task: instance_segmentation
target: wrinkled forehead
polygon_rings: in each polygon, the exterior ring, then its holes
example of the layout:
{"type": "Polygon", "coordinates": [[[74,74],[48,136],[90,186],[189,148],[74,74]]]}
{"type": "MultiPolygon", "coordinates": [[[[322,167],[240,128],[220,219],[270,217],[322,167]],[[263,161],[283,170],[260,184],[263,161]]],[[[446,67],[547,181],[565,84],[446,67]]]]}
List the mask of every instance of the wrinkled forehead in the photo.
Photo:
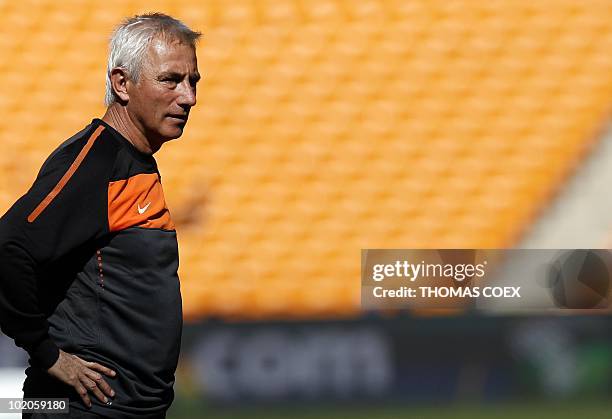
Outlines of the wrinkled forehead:
{"type": "Polygon", "coordinates": [[[147,49],[144,59],[144,67],[149,69],[155,72],[160,71],[165,71],[171,69],[185,71],[189,73],[193,72],[197,72],[197,60],[195,46],[178,38],[157,37],[152,39],[147,49]]]}

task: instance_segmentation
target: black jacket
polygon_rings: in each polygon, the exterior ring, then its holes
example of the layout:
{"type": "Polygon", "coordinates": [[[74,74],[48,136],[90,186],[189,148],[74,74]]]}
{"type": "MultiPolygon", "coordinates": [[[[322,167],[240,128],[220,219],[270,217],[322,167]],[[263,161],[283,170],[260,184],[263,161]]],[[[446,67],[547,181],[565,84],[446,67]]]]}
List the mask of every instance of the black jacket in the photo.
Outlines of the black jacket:
{"type": "MultiPolygon", "coordinates": [[[[141,153],[116,131],[99,119],[61,145],[45,162],[32,187],[0,220],[0,327],[30,354],[29,380],[46,380],[52,378],[45,371],[57,361],[58,348],[114,369],[117,377],[104,377],[116,393],[112,406],[108,407],[91,397],[94,412],[106,417],[125,417],[131,414],[152,414],[164,412],[171,404],[182,329],[182,307],[178,274],[178,251],[175,228],[166,205],[156,162],[152,156],[141,153]]],[[[72,407],[85,409],[76,394],[70,394],[72,407]]]]}

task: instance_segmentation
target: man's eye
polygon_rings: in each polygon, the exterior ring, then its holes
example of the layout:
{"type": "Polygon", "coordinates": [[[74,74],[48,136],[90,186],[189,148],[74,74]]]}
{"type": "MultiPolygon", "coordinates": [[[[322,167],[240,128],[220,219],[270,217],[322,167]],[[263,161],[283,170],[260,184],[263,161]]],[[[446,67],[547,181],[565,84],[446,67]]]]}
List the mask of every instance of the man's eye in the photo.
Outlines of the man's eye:
{"type": "Polygon", "coordinates": [[[166,79],[162,79],[162,82],[170,86],[176,86],[178,83],[179,82],[175,79],[169,78],[164,78],[166,79]]]}

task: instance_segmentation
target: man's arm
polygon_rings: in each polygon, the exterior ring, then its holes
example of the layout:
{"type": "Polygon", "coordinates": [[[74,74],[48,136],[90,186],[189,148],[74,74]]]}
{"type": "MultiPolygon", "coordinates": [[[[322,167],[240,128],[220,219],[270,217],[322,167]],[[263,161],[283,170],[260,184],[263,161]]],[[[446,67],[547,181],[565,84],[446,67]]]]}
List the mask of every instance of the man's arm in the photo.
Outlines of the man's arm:
{"type": "Polygon", "coordinates": [[[14,339],[16,344],[26,350],[32,359],[41,368],[47,371],[55,362],[59,355],[59,349],[49,337],[47,319],[40,309],[37,296],[36,277],[36,262],[22,245],[9,237],[4,231],[0,230],[0,316],[2,329],[5,334],[14,339]]]}

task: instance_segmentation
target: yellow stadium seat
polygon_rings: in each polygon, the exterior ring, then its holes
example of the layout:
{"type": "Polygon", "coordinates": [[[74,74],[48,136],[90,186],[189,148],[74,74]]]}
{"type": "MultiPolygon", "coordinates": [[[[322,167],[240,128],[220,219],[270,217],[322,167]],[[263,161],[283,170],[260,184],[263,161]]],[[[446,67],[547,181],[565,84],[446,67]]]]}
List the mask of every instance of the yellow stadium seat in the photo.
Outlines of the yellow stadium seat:
{"type": "Polygon", "coordinates": [[[181,253],[180,269],[186,318],[302,318],[322,316],[352,316],[359,313],[359,249],[368,248],[508,247],[516,243],[591,148],[608,116],[612,92],[612,3],[597,0],[524,2],[368,1],[317,0],[173,2],[168,0],[87,2],[38,0],[0,4],[0,76],[2,80],[0,133],[4,147],[0,157],[0,209],[4,210],[28,188],[44,159],[54,147],[103,112],[106,43],[112,29],[123,16],[158,9],[175,15],[205,34],[198,51],[202,76],[197,103],[183,138],[165,146],[157,156],[171,211],[177,222],[181,253]]]}

